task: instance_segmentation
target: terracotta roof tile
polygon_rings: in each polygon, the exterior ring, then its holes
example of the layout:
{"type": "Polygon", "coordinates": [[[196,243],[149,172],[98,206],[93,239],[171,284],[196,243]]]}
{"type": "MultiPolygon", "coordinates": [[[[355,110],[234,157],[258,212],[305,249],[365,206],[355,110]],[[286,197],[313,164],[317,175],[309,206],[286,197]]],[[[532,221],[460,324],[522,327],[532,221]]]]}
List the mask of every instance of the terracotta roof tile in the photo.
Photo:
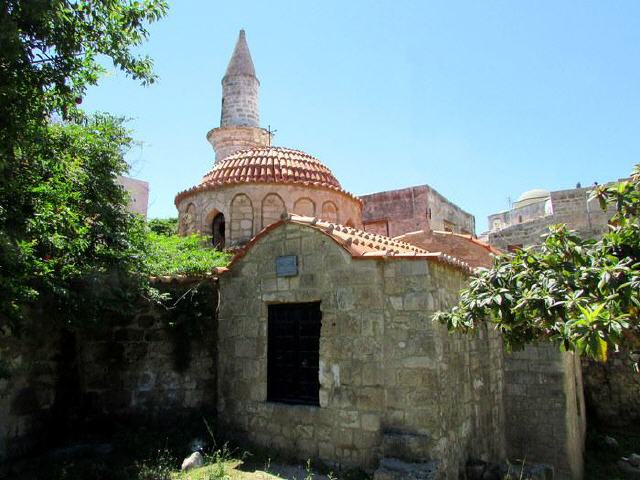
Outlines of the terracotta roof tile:
{"type": "Polygon", "coordinates": [[[358,198],[342,189],[341,185],[329,169],[317,159],[301,151],[279,147],[263,147],[236,152],[215,165],[213,169],[204,176],[200,184],[177,194],[175,201],[176,205],[183,197],[192,193],[222,186],[243,183],[272,183],[295,184],[337,191],[361,203],[358,198]]]}
{"type": "MultiPolygon", "coordinates": [[[[332,239],[347,251],[355,259],[377,258],[382,259],[408,259],[437,261],[461,270],[467,274],[471,274],[473,270],[470,265],[450,255],[440,252],[430,252],[424,249],[408,243],[339,224],[333,224],[314,217],[306,217],[293,214],[288,214],[285,219],[267,226],[254,237],[243,247],[236,251],[236,253],[228,267],[229,269],[252,248],[255,243],[269,232],[286,222],[302,225],[318,230],[332,239]]],[[[223,274],[228,269],[219,269],[216,273],[223,274]]]]}

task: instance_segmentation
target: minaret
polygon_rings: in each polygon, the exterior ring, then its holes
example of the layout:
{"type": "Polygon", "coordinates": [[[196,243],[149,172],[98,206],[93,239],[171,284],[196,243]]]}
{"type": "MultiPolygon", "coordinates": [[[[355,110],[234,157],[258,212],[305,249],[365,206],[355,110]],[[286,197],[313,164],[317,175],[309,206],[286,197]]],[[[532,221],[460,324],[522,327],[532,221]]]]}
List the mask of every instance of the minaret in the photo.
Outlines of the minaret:
{"type": "Polygon", "coordinates": [[[269,146],[269,134],[266,130],[259,127],[259,108],[258,95],[259,83],[245,37],[245,31],[241,30],[235,47],[222,82],[222,103],[220,127],[212,130],[207,134],[207,138],[214,148],[216,155],[216,162],[239,150],[269,146]]]}

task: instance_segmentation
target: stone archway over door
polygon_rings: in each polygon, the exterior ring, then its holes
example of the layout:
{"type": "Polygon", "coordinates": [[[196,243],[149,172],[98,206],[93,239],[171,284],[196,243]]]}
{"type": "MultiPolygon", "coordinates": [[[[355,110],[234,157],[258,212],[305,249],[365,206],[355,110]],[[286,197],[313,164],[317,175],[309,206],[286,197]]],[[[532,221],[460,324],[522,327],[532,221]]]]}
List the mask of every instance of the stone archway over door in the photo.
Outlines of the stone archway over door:
{"type": "Polygon", "coordinates": [[[212,222],[212,243],[214,247],[221,250],[225,248],[225,231],[226,227],[224,214],[220,212],[214,218],[212,222]]]}

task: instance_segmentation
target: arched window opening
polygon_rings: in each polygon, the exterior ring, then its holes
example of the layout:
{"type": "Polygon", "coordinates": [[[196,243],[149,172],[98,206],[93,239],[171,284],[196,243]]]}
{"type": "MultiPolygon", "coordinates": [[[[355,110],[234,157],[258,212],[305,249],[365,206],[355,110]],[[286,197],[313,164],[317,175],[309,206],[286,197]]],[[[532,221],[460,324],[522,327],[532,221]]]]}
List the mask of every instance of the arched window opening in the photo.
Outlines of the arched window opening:
{"type": "Polygon", "coordinates": [[[214,247],[220,250],[225,249],[225,221],[224,214],[220,212],[214,218],[212,224],[212,243],[214,247]]]}

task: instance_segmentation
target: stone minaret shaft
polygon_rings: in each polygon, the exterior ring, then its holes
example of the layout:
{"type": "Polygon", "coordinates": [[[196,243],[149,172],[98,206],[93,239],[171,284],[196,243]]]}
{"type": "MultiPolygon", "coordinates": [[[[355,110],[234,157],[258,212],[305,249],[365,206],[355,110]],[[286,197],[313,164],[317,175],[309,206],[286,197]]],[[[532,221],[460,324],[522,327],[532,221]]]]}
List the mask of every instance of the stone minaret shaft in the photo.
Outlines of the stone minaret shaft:
{"type": "Polygon", "coordinates": [[[222,94],[221,127],[230,126],[242,126],[259,127],[259,113],[258,94],[259,84],[246,40],[244,30],[241,30],[233,53],[222,81],[222,94]]]}
{"type": "Polygon", "coordinates": [[[222,103],[220,127],[210,131],[207,136],[216,153],[216,162],[239,150],[265,146],[269,145],[269,133],[259,127],[259,109],[258,94],[259,84],[246,40],[244,30],[241,30],[233,53],[222,81],[222,103]]]}

